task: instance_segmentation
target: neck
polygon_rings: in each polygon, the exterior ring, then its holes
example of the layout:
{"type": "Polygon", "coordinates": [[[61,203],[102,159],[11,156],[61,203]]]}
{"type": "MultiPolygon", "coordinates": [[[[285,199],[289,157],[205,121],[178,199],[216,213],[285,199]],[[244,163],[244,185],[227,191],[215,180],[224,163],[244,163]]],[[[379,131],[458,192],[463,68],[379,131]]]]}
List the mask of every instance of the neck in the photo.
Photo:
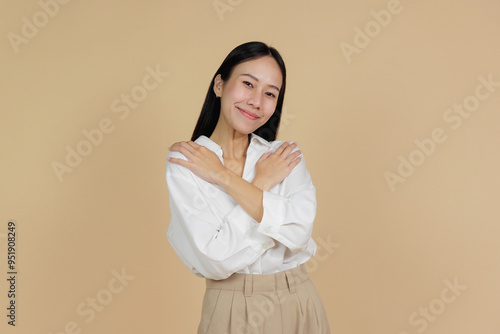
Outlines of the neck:
{"type": "Polygon", "coordinates": [[[249,135],[240,133],[235,130],[231,128],[224,128],[220,127],[220,121],[209,138],[222,147],[223,155],[224,159],[240,159],[246,157],[246,153],[248,148],[249,142],[249,135]]]}

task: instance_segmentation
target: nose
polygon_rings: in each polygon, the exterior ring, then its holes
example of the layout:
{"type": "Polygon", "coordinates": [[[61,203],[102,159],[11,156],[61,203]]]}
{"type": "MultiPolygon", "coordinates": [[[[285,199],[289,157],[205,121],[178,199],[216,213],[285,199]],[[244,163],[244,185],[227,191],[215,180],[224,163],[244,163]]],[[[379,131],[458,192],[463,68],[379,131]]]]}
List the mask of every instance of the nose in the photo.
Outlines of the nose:
{"type": "Polygon", "coordinates": [[[256,90],[253,92],[252,92],[247,101],[248,104],[253,106],[254,108],[258,108],[260,107],[261,99],[261,93],[256,90]]]}

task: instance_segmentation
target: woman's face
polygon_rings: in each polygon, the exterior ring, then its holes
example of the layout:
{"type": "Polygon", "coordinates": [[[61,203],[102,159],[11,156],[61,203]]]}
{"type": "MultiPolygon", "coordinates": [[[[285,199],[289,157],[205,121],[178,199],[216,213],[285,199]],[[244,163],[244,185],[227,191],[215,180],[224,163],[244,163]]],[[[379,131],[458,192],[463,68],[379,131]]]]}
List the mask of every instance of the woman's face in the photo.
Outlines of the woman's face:
{"type": "Polygon", "coordinates": [[[282,76],[280,68],[276,61],[271,56],[267,56],[241,63],[234,67],[231,77],[225,82],[221,80],[220,75],[217,76],[214,83],[214,91],[221,99],[221,111],[219,122],[226,122],[228,126],[240,133],[245,134],[251,133],[267,122],[274,112],[276,107],[280,89],[282,84],[282,76]]]}

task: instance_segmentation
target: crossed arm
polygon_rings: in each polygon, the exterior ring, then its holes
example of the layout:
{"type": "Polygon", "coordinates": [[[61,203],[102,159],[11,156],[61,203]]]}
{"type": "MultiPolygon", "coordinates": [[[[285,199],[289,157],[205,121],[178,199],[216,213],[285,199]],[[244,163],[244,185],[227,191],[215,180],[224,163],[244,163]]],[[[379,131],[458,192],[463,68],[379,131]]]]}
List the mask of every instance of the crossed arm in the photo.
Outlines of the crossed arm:
{"type": "Polygon", "coordinates": [[[261,222],[263,215],[263,191],[267,191],[285,179],[300,161],[300,150],[290,153],[296,148],[297,144],[285,142],[274,152],[270,152],[263,154],[257,162],[255,169],[255,177],[251,184],[224,166],[219,159],[216,154],[207,148],[192,141],[187,142],[177,142],[170,147],[170,151],[177,151],[183,154],[188,160],[170,157],[169,161],[185,167],[192,171],[196,175],[206,181],[220,186],[254,219],[258,222],[261,222]]]}

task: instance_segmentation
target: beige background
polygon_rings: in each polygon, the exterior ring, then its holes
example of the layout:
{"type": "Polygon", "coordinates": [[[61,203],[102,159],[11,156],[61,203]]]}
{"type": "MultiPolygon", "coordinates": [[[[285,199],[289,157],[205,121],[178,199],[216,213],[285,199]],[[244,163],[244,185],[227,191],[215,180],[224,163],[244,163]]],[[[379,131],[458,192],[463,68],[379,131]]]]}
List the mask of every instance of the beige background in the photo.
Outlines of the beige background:
{"type": "Polygon", "coordinates": [[[333,333],[352,334],[466,333],[475,334],[500,333],[499,189],[500,145],[498,129],[500,118],[500,86],[478,90],[484,97],[475,111],[460,124],[442,119],[454,104],[473,103],[480,76],[500,83],[500,4],[495,0],[467,1],[344,1],[262,1],[220,0],[227,10],[219,16],[212,1],[113,1],[72,1],[51,7],[52,17],[46,15],[37,1],[4,1],[0,3],[2,43],[0,61],[1,99],[0,296],[2,333],[194,333],[198,322],[205,283],[184,267],[167,242],[166,233],[170,217],[165,172],[165,158],[171,143],[190,138],[212,75],[229,51],[243,42],[259,39],[277,48],[284,57],[289,75],[285,102],[286,112],[278,139],[298,141],[317,189],[318,209],[313,235],[320,246],[318,257],[308,266],[326,307],[333,333]],[[9,219],[17,222],[18,287],[16,328],[7,325],[6,234],[9,219]],[[52,164],[65,162],[67,145],[74,149],[87,139],[81,131],[95,129],[106,118],[112,129],[75,168],[58,179],[52,164]],[[113,112],[112,103],[124,94],[139,94],[148,67],[170,73],[127,115],[113,112]],[[386,172],[398,173],[399,156],[422,163],[391,189],[384,176],[386,172]],[[430,139],[434,128],[441,129],[441,140],[430,155],[420,160],[415,140],[430,139]],[[41,27],[17,46],[9,40],[35,19],[41,27]],[[397,13],[381,28],[372,13],[389,8],[397,13]],[[130,276],[125,286],[112,277],[122,270],[130,276]],[[356,35],[356,29],[370,29],[370,43],[356,35]],[[357,51],[346,58],[340,45],[358,46],[357,51]],[[457,293],[447,290],[445,280],[463,287],[457,293]],[[95,316],[91,318],[91,300],[97,298],[95,316]],[[429,309],[427,318],[419,313],[429,309]]]}

